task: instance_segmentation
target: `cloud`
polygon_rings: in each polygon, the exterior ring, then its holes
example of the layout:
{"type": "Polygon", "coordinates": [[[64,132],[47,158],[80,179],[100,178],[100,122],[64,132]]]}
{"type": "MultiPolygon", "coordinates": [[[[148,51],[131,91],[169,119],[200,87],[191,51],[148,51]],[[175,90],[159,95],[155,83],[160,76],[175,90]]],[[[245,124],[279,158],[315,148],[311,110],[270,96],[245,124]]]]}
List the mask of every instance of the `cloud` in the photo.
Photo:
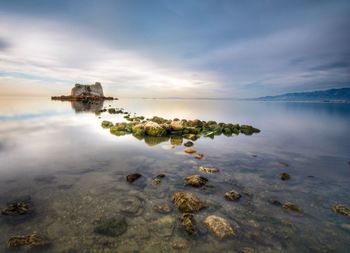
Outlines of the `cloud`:
{"type": "Polygon", "coordinates": [[[63,23],[49,22],[24,16],[20,17],[11,15],[1,15],[0,22],[4,25],[0,26],[0,34],[12,44],[5,52],[0,52],[0,81],[14,86],[18,80],[24,81],[29,80],[28,84],[32,84],[36,81],[41,83],[45,83],[49,86],[61,87],[61,92],[67,92],[67,85],[76,82],[88,82],[101,81],[112,94],[118,96],[154,96],[183,95],[184,89],[193,97],[197,93],[202,95],[209,94],[210,89],[218,85],[208,75],[194,71],[168,68],[159,63],[147,59],[136,51],[120,50],[107,46],[97,39],[81,32],[78,28],[63,23]]]}

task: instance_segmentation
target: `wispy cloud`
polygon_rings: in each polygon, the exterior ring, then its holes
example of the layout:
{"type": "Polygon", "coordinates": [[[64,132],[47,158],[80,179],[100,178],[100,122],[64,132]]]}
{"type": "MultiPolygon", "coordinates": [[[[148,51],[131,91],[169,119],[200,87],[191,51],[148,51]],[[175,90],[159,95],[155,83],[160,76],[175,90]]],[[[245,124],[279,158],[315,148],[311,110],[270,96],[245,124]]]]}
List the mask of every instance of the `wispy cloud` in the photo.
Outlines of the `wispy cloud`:
{"type": "MultiPolygon", "coordinates": [[[[107,46],[97,39],[81,32],[76,28],[71,27],[63,23],[47,22],[43,20],[9,15],[1,15],[0,23],[4,24],[0,28],[0,34],[9,42],[6,51],[0,51],[0,75],[1,85],[7,85],[19,86],[15,82],[29,80],[28,84],[32,84],[37,81],[54,87],[62,92],[67,92],[67,86],[75,82],[87,82],[100,81],[106,85],[107,90],[116,95],[127,96],[154,96],[183,95],[184,89],[192,96],[197,96],[194,94],[208,95],[211,88],[215,88],[218,84],[214,82],[210,76],[202,73],[180,69],[172,69],[145,58],[136,51],[118,50],[107,46]],[[27,28],[30,23],[30,29],[27,28]]],[[[32,89],[37,92],[36,87],[28,85],[28,89],[32,89]]],[[[15,86],[11,92],[16,91],[15,86]]]]}

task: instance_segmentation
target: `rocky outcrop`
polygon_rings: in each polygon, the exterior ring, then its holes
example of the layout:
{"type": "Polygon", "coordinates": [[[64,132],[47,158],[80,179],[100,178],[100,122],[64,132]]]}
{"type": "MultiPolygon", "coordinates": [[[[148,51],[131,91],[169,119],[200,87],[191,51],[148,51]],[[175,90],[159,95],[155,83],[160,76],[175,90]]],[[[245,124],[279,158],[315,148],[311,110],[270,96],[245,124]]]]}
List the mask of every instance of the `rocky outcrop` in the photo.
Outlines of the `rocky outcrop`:
{"type": "Polygon", "coordinates": [[[55,96],[51,97],[51,99],[56,100],[79,101],[102,100],[112,100],[115,98],[111,97],[105,97],[103,91],[103,89],[101,83],[97,82],[95,84],[87,85],[79,84],[75,84],[71,91],[71,95],[67,96],[55,96]]]}

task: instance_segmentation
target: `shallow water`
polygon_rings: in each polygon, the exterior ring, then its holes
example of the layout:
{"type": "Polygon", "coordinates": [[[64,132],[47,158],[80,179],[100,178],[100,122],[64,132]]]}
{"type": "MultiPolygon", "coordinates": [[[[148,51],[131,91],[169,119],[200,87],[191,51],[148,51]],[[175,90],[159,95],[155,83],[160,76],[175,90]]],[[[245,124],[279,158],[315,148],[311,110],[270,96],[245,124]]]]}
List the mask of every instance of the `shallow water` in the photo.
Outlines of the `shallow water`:
{"type": "Polygon", "coordinates": [[[334,213],[331,206],[340,202],[350,207],[350,151],[350,104],[254,102],[250,101],[188,100],[149,100],[123,99],[87,108],[83,105],[35,98],[27,99],[1,98],[0,103],[0,208],[5,207],[7,202],[25,198],[30,199],[34,206],[34,213],[21,219],[0,217],[0,252],[7,252],[7,241],[11,236],[37,233],[47,238],[52,244],[42,252],[268,252],[350,252],[350,221],[348,217],[334,213]],[[139,140],[130,135],[118,137],[110,134],[108,130],[101,127],[101,120],[123,121],[123,116],[104,113],[95,116],[94,110],[111,105],[148,118],[155,115],[167,118],[178,118],[212,120],[219,122],[249,124],[261,129],[261,133],[250,136],[217,136],[213,139],[201,138],[195,142],[194,148],[206,156],[200,161],[183,152],[184,145],[173,146],[167,138],[158,143],[153,140],[139,140]],[[172,193],[179,190],[194,192],[209,205],[194,216],[199,234],[191,236],[184,232],[180,223],[180,213],[171,202],[172,193]],[[215,238],[203,225],[203,219],[211,213],[228,219],[236,231],[236,237],[222,241],[215,238]],[[100,221],[115,216],[124,216],[128,224],[127,232],[115,238],[94,234],[94,228],[100,221]],[[201,173],[197,170],[200,165],[218,167],[221,172],[211,175],[201,174],[209,179],[209,187],[199,189],[184,186],[183,180],[186,176],[201,173]],[[303,214],[294,214],[269,203],[270,198],[297,203],[303,210],[303,214]],[[237,202],[226,201],[223,196],[229,189],[241,192],[243,197],[237,202]],[[173,209],[169,214],[160,214],[153,210],[154,205],[168,203],[173,209]],[[132,173],[139,173],[144,176],[132,184],[126,183],[125,176],[132,173]],[[161,173],[166,175],[159,186],[152,184],[152,178],[161,173]],[[281,181],[278,177],[283,171],[291,174],[291,181],[281,181]]]}

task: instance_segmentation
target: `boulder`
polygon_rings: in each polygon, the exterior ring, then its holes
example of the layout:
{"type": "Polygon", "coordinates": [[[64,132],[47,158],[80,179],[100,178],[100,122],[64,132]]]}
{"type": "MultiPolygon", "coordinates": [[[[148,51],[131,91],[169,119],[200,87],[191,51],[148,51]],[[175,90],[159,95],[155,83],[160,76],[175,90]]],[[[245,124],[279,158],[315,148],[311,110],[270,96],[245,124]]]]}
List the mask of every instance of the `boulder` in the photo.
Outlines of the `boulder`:
{"type": "Polygon", "coordinates": [[[197,212],[202,209],[206,207],[206,206],[197,196],[192,193],[188,192],[175,192],[173,195],[172,200],[181,212],[189,212],[187,213],[197,212]]]}
{"type": "Polygon", "coordinates": [[[350,217],[350,208],[349,208],[342,204],[337,204],[333,207],[333,211],[337,213],[342,214],[342,215],[350,217]]]}
{"type": "Polygon", "coordinates": [[[148,121],[144,126],[145,132],[148,136],[157,137],[165,136],[166,134],[166,130],[161,127],[158,123],[150,121],[148,121]]]}
{"type": "Polygon", "coordinates": [[[189,185],[195,187],[200,187],[204,185],[208,182],[208,179],[199,175],[192,175],[187,177],[186,176],[185,181],[186,185],[189,185]]]}
{"type": "Polygon", "coordinates": [[[183,122],[181,121],[172,121],[170,125],[172,130],[176,131],[180,131],[183,130],[184,126],[183,128],[183,122]]]}
{"type": "Polygon", "coordinates": [[[184,213],[181,217],[181,223],[183,227],[188,234],[194,234],[196,232],[195,227],[195,223],[193,214],[189,213],[184,213]]]}
{"type": "Polygon", "coordinates": [[[241,198],[241,194],[236,191],[232,190],[230,191],[225,193],[225,198],[226,200],[235,201],[239,200],[241,198]]]}
{"type": "Polygon", "coordinates": [[[95,84],[89,85],[75,84],[75,88],[74,86],[71,91],[71,96],[74,97],[90,97],[88,96],[97,97],[104,97],[104,95],[101,83],[97,82],[95,84]]]}
{"type": "Polygon", "coordinates": [[[204,221],[205,224],[208,228],[217,238],[222,240],[222,239],[230,237],[235,236],[235,233],[232,227],[226,219],[213,215],[209,215],[211,216],[206,217],[204,221]]]}
{"type": "Polygon", "coordinates": [[[200,166],[199,169],[200,172],[211,174],[219,172],[219,169],[212,167],[206,167],[200,166]]]}

